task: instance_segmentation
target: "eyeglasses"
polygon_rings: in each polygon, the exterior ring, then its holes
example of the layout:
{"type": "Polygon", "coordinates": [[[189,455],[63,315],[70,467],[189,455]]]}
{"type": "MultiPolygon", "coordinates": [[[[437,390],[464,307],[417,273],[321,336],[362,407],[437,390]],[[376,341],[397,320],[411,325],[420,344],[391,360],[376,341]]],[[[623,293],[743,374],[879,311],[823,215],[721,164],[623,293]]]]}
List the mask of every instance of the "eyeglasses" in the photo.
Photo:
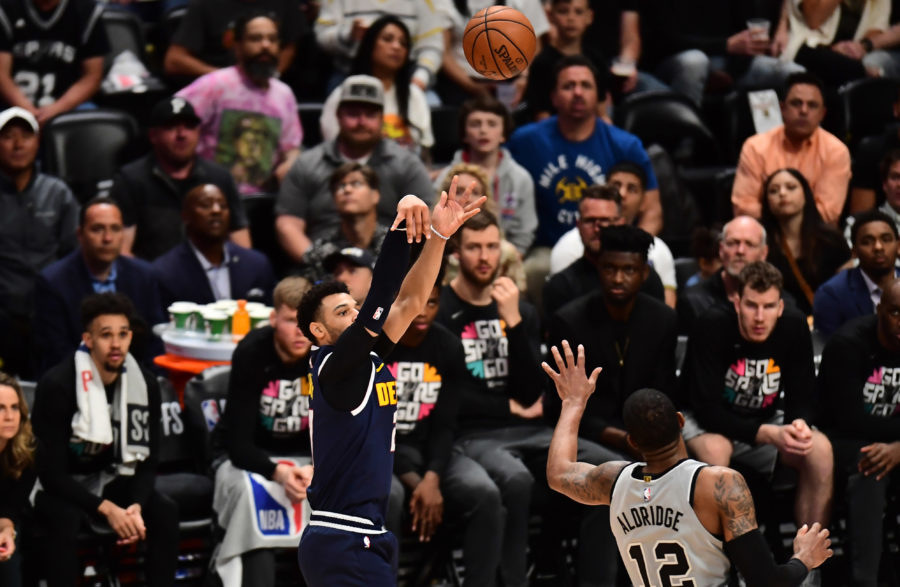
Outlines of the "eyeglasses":
{"type": "Polygon", "coordinates": [[[590,225],[594,227],[604,227],[612,225],[614,221],[614,219],[607,217],[580,217],[579,222],[585,225],[590,225]]]}
{"type": "Polygon", "coordinates": [[[345,182],[339,183],[336,187],[336,192],[341,192],[345,190],[349,189],[353,190],[361,187],[367,185],[364,181],[358,180],[353,180],[345,182]]]}

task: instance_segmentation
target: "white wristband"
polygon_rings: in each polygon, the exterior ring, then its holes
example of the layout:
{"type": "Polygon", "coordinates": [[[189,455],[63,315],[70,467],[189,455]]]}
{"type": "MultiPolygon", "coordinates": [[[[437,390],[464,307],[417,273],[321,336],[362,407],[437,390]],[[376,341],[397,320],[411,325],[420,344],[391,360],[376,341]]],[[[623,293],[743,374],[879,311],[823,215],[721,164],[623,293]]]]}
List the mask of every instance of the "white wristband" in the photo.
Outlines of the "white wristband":
{"type": "Polygon", "coordinates": [[[433,233],[442,239],[446,241],[449,240],[449,237],[442,234],[435,229],[433,225],[431,225],[430,228],[433,233]]]}

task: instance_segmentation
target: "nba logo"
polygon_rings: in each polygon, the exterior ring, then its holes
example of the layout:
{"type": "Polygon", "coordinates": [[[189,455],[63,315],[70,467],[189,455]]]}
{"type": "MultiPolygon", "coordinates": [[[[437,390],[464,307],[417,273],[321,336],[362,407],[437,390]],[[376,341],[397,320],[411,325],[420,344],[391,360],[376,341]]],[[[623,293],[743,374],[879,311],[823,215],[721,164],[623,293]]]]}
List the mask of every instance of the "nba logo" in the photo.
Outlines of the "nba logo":
{"type": "Polygon", "coordinates": [[[364,548],[368,549],[371,548],[371,542],[369,537],[368,536],[364,536],[363,542],[364,546],[364,548]]]}
{"type": "Polygon", "coordinates": [[[212,431],[220,419],[220,414],[218,405],[216,401],[212,399],[201,401],[201,407],[209,431],[212,431]]]}
{"type": "Polygon", "coordinates": [[[381,316],[383,313],[383,309],[382,307],[378,307],[375,312],[374,311],[373,318],[374,320],[378,320],[381,316]]]}
{"type": "Polygon", "coordinates": [[[643,491],[643,498],[644,502],[649,502],[651,498],[651,491],[650,487],[646,487],[643,491]]]}

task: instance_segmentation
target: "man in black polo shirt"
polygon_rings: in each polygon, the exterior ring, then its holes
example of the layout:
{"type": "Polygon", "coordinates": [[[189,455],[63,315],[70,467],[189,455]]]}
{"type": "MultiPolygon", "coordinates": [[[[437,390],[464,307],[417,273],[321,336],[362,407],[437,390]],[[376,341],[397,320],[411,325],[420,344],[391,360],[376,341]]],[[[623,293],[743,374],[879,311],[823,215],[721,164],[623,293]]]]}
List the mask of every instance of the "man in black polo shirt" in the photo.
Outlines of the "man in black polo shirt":
{"type": "Polygon", "coordinates": [[[202,184],[216,184],[226,197],[231,214],[230,227],[230,239],[240,246],[251,247],[246,215],[234,182],[228,170],[215,163],[197,157],[196,149],[199,138],[199,119],[190,103],[183,98],[173,97],[157,102],[150,116],[148,137],[153,149],[151,153],[122,167],[115,177],[110,195],[120,203],[125,227],[125,238],[122,253],[151,261],[181,242],[184,237],[181,220],[181,213],[184,196],[190,189],[202,184]]]}

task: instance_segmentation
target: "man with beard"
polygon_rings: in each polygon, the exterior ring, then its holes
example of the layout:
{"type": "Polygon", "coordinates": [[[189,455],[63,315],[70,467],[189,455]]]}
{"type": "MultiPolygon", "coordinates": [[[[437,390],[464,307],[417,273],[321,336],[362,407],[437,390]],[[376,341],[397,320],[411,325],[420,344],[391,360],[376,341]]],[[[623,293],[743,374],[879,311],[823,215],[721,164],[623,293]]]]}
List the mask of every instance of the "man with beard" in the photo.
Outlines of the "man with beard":
{"type": "Polygon", "coordinates": [[[160,393],[155,375],[141,368],[130,353],[132,305],[123,294],[104,293],[89,296],[82,302],[83,344],[71,355],[46,373],[38,383],[32,421],[38,442],[37,464],[42,489],[35,497],[36,516],[47,529],[43,551],[47,555],[42,566],[51,587],[74,586],[84,570],[79,568],[77,539],[81,528],[90,520],[108,524],[116,534],[118,545],[129,545],[146,539],[147,548],[143,566],[148,586],[156,587],[174,585],[178,542],[178,505],[154,489],[161,433],[160,393]]]}
{"type": "Polygon", "coordinates": [[[306,497],[306,490],[311,478],[309,426],[309,399],[310,395],[308,355],[311,344],[298,327],[297,308],[310,283],[301,277],[287,277],[274,290],[274,307],[267,326],[253,330],[239,343],[233,354],[225,413],[215,429],[213,443],[218,452],[227,452],[228,459],[216,468],[213,506],[225,534],[216,561],[216,568],[225,586],[248,585],[271,587],[275,585],[275,549],[296,547],[297,534],[261,532],[258,524],[272,509],[252,497],[254,492],[280,492],[298,509],[306,497]]]}
{"type": "Polygon", "coordinates": [[[160,285],[160,295],[164,310],[174,301],[189,301],[201,304],[230,299],[249,299],[268,302],[275,281],[274,273],[267,257],[258,251],[241,247],[228,240],[229,207],[223,193],[211,183],[191,189],[186,195],[182,215],[187,239],[155,260],[152,266],[160,285]]]}
{"type": "Polygon", "coordinates": [[[880,210],[874,209],[855,215],[851,230],[852,253],[859,261],[859,266],[842,271],[821,285],[815,293],[813,312],[815,329],[828,337],[843,324],[855,317],[874,314],[883,293],[898,275],[897,261],[898,243],[898,230],[892,218],[880,210]]]}
{"type": "Polygon", "coordinates": [[[185,193],[200,184],[215,184],[226,196],[231,213],[229,227],[231,240],[244,247],[251,246],[247,219],[235,184],[227,169],[214,162],[199,158],[196,153],[198,141],[200,120],[189,101],[178,97],[169,97],[158,102],[150,113],[148,136],[153,151],[122,167],[114,178],[110,196],[120,204],[124,224],[122,254],[151,261],[181,242],[183,238],[180,216],[185,193]]]}
{"type": "MultiPolygon", "coordinates": [[[[587,349],[586,364],[589,370],[602,365],[603,370],[597,380],[597,391],[587,407],[581,427],[581,436],[626,455],[632,450],[627,443],[622,411],[625,399],[636,390],[648,387],[672,396],[675,386],[676,315],[675,310],[639,291],[649,272],[647,256],[653,238],[643,230],[628,225],[604,227],[598,265],[600,286],[597,290],[565,305],[550,319],[550,343],[560,346],[561,340],[568,340],[574,348],[583,343],[587,349]]],[[[548,420],[555,424],[560,412],[560,400],[558,394],[544,394],[544,409],[548,420]]]]}
{"type": "Polygon", "coordinates": [[[295,161],[281,186],[276,207],[276,229],[280,243],[291,259],[298,263],[304,263],[304,254],[310,249],[312,241],[333,234],[342,222],[332,192],[331,177],[337,168],[349,161],[363,161],[374,170],[379,179],[379,199],[376,205],[378,221],[386,226],[391,223],[398,203],[405,193],[417,194],[428,200],[425,194],[432,194],[433,190],[427,170],[421,160],[389,139],[382,137],[384,90],[380,81],[372,76],[356,75],[346,79],[341,86],[337,117],[340,130],[337,138],[306,151],[295,161]]]}
{"type": "MultiPolygon", "coordinates": [[[[463,225],[454,241],[454,254],[459,258],[459,273],[442,292],[437,320],[462,340],[469,377],[461,398],[457,448],[484,468],[496,483],[506,512],[500,568],[505,586],[526,586],[526,556],[530,507],[534,491],[544,485],[543,464],[553,431],[542,420],[539,324],[536,309],[522,299],[513,281],[507,277],[497,277],[500,258],[500,231],[496,217],[484,211],[463,225]]],[[[608,531],[608,523],[601,511],[584,512],[577,568],[579,579],[587,583],[610,584],[615,576],[614,546],[608,531]],[[610,552],[608,557],[598,556],[597,552],[610,552]]],[[[615,454],[591,442],[585,442],[579,447],[583,460],[598,463],[616,458],[615,454]]]]}
{"type": "Polygon", "coordinates": [[[176,94],[192,103],[201,120],[198,153],[203,158],[214,160],[230,169],[242,195],[264,191],[275,192],[299,152],[302,136],[295,97],[290,87],[276,78],[280,42],[278,25],[270,16],[254,13],[237,19],[234,30],[236,65],[211,72],[199,78],[176,94]]]}

